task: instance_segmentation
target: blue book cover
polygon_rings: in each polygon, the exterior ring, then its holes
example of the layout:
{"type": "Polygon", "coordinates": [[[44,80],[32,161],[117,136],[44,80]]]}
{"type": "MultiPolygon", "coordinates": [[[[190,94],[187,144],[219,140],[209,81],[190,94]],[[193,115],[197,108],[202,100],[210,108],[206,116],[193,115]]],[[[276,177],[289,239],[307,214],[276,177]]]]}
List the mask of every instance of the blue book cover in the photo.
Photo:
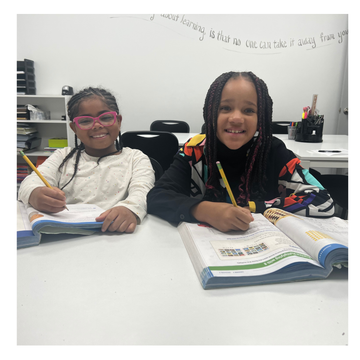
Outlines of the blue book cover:
{"type": "Polygon", "coordinates": [[[17,232],[17,248],[21,248],[40,244],[42,234],[59,234],[66,233],[70,234],[89,235],[101,230],[102,222],[94,221],[104,210],[96,205],[88,204],[67,204],[68,209],[57,213],[47,214],[39,211],[29,206],[25,206],[22,202],[18,201],[17,232]]]}
{"type": "Polygon", "coordinates": [[[35,234],[32,229],[31,224],[28,218],[24,204],[18,201],[17,204],[17,249],[21,248],[38,245],[41,240],[41,234],[39,233],[35,234]]]}

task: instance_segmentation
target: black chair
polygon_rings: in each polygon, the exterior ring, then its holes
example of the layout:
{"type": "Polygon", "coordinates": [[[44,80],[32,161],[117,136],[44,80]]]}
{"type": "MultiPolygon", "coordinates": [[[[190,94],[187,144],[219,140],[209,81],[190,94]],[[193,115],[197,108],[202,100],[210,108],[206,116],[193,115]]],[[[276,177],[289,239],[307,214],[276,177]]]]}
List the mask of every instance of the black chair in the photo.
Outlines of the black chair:
{"type": "Polygon", "coordinates": [[[288,132],[288,126],[290,123],[290,121],[275,121],[277,122],[272,122],[271,127],[272,125],[272,133],[275,134],[287,134],[288,132]]]}
{"type": "Polygon", "coordinates": [[[151,158],[155,159],[162,167],[163,171],[167,170],[172,162],[174,157],[178,151],[179,145],[177,137],[173,134],[169,132],[159,131],[127,131],[121,135],[123,146],[141,150],[145,154],[151,158]]]}
{"type": "Polygon", "coordinates": [[[150,160],[155,173],[155,181],[159,180],[162,175],[163,175],[163,171],[162,167],[158,161],[151,157],[149,157],[150,160]]]}
{"type": "Polygon", "coordinates": [[[157,120],[153,122],[152,122],[150,126],[150,131],[161,131],[185,133],[189,133],[190,131],[190,127],[187,122],[178,120],[157,120]]]}
{"type": "Polygon", "coordinates": [[[201,134],[205,134],[206,132],[206,125],[204,122],[201,128],[201,134]]]}
{"type": "Polygon", "coordinates": [[[332,174],[325,174],[321,176],[321,183],[328,191],[335,202],[335,204],[339,205],[342,209],[340,217],[347,220],[348,214],[348,175],[332,174]]]}

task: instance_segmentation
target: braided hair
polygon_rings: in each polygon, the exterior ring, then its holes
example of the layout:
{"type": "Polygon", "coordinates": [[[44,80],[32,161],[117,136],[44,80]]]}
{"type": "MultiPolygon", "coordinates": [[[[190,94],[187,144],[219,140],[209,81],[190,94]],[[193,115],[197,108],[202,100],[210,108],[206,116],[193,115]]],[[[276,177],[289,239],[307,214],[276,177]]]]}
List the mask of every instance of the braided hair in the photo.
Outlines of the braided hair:
{"type": "Polygon", "coordinates": [[[212,84],[208,90],[203,109],[203,113],[206,129],[206,143],[212,146],[206,146],[205,155],[206,161],[208,168],[208,179],[206,183],[206,189],[205,198],[215,201],[221,201],[221,192],[217,189],[221,189],[216,163],[217,157],[217,124],[218,114],[222,91],[229,79],[234,79],[241,77],[253,83],[257,92],[258,108],[258,135],[254,139],[248,154],[243,175],[241,175],[239,188],[240,194],[236,201],[241,206],[246,206],[252,194],[256,198],[260,198],[265,193],[264,186],[266,180],[265,176],[266,162],[271,145],[272,133],[271,127],[272,117],[272,100],[268,93],[267,84],[251,72],[227,72],[219,76],[212,84]]]}
{"type": "MultiPolygon", "coordinates": [[[[107,105],[111,111],[114,111],[118,114],[120,114],[118,106],[115,97],[111,93],[104,89],[88,87],[80,91],[76,94],[72,96],[67,105],[68,115],[71,121],[78,115],[79,107],[82,101],[92,98],[96,97],[103,101],[107,105]]],[[[85,148],[83,143],[78,144],[78,139],[75,133],[75,148],[73,148],[60,165],[58,170],[60,171],[66,162],[76,154],[76,159],[74,167],[74,172],[71,178],[61,189],[61,190],[70,183],[75,176],[78,169],[78,165],[81,153],[85,148]]],[[[99,164],[100,160],[105,157],[113,154],[117,152],[122,150],[121,132],[119,132],[119,136],[116,140],[116,151],[100,157],[97,162],[99,164]]]]}

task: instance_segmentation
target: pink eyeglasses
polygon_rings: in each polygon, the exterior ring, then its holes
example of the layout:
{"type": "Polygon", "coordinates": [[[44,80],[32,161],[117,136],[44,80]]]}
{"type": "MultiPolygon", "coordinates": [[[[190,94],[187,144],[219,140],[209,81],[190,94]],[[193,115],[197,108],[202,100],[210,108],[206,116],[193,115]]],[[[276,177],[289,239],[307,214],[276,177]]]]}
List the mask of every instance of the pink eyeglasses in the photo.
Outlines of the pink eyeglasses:
{"type": "Polygon", "coordinates": [[[115,111],[110,111],[112,112],[107,112],[102,114],[98,117],[95,118],[90,116],[82,116],[76,117],[72,120],[77,126],[79,129],[84,130],[88,130],[92,129],[95,125],[95,122],[98,121],[102,126],[107,127],[112,125],[115,123],[117,114],[115,111]]]}

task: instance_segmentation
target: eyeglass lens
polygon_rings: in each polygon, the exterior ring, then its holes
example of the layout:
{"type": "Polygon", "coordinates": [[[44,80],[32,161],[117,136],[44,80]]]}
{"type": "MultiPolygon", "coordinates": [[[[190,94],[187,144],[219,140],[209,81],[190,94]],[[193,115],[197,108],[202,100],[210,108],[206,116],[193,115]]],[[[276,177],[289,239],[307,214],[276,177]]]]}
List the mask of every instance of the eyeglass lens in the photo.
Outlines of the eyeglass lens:
{"type": "MultiPolygon", "coordinates": [[[[113,124],[115,120],[115,116],[114,115],[109,113],[105,113],[98,118],[100,122],[103,126],[109,126],[113,124]]],[[[91,117],[81,117],[78,121],[79,126],[83,129],[88,129],[92,128],[93,125],[95,120],[91,117]]]]}

